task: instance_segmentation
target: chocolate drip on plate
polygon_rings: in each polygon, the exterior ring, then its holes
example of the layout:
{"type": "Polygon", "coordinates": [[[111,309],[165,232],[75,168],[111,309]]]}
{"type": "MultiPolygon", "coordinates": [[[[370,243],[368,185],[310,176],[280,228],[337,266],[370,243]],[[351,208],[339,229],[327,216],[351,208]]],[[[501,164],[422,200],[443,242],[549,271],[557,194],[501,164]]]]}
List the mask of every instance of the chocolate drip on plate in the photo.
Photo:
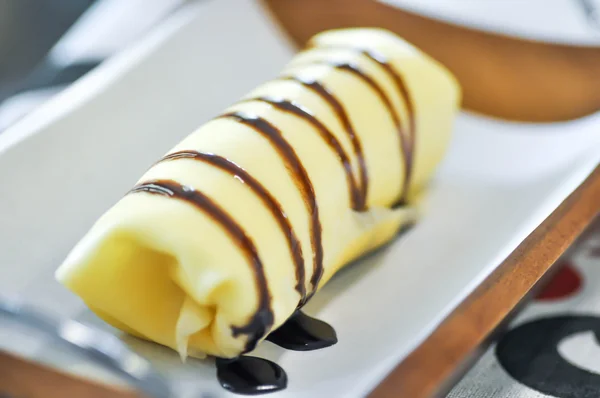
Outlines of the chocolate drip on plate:
{"type": "Polygon", "coordinates": [[[287,387],[287,376],[284,370],[278,365],[268,360],[256,357],[248,356],[241,356],[237,358],[231,359],[216,358],[217,377],[222,387],[231,392],[244,395],[256,395],[274,392],[282,390],[287,387]]]}
{"type": "MultiPolygon", "coordinates": [[[[222,387],[234,393],[246,395],[253,395],[273,392],[285,389],[287,385],[287,377],[285,372],[279,365],[265,359],[245,355],[232,359],[216,358],[217,376],[222,387]]],[[[329,324],[309,316],[298,310],[280,327],[268,336],[268,340],[286,349],[298,351],[309,351],[327,347],[337,343],[337,337],[335,331],[329,324]]]]}
{"type": "Polygon", "coordinates": [[[297,310],[283,325],[269,334],[266,339],[286,349],[298,351],[309,351],[324,348],[336,344],[338,340],[334,328],[325,322],[309,316],[302,312],[297,310]]]}

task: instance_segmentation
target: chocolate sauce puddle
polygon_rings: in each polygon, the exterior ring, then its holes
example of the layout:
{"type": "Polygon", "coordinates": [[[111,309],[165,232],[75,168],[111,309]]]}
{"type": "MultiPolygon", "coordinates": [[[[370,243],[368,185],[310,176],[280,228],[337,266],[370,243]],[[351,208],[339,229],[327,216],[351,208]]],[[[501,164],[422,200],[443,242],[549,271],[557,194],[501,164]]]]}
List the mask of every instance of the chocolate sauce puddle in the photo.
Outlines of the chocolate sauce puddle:
{"type": "Polygon", "coordinates": [[[231,392],[244,395],[256,395],[274,392],[282,390],[287,387],[287,376],[284,370],[278,365],[271,361],[261,358],[249,356],[242,356],[232,359],[216,358],[217,376],[218,380],[222,387],[231,392]]]}
{"type": "Polygon", "coordinates": [[[337,343],[337,336],[333,327],[325,322],[309,316],[300,311],[296,311],[282,326],[270,333],[266,339],[283,348],[296,351],[309,351],[323,348],[331,346],[337,343]]]}
{"type": "MultiPolygon", "coordinates": [[[[216,358],[217,377],[222,387],[231,392],[244,395],[255,395],[279,391],[287,387],[287,376],[283,368],[271,361],[261,358],[243,355],[233,359],[216,358]]],[[[327,347],[337,343],[337,337],[334,328],[325,322],[309,316],[298,310],[281,326],[270,334],[266,339],[286,349],[297,351],[309,351],[327,347]]]]}

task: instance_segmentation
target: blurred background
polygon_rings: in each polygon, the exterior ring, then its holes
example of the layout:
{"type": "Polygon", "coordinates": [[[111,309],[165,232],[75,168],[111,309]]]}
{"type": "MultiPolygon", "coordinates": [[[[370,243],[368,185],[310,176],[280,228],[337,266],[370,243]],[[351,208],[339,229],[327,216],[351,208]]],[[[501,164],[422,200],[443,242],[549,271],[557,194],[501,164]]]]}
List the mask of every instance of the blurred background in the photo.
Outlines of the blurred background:
{"type": "MultiPolygon", "coordinates": [[[[555,121],[577,118],[594,112],[600,108],[600,79],[595,72],[600,64],[600,0],[508,0],[504,1],[448,0],[353,0],[346,3],[342,0],[306,0],[302,1],[270,0],[255,1],[272,9],[272,15],[294,43],[301,47],[309,36],[319,31],[337,27],[375,25],[385,27],[404,37],[446,65],[459,78],[464,90],[464,104],[466,108],[501,118],[529,121],[555,121]],[[420,18],[419,14],[486,33],[481,34],[420,18]],[[553,45],[534,45],[531,40],[553,45]],[[521,40],[502,39],[503,35],[521,40]]],[[[142,36],[186,3],[204,0],[87,0],[51,1],[28,0],[0,0],[0,132],[98,65],[142,36]]]]}
{"type": "Polygon", "coordinates": [[[185,0],[79,0],[57,1],[21,0],[1,0],[0,5],[0,132],[98,65],[104,60],[128,45],[171,14],[176,9],[183,4],[185,0]]]}

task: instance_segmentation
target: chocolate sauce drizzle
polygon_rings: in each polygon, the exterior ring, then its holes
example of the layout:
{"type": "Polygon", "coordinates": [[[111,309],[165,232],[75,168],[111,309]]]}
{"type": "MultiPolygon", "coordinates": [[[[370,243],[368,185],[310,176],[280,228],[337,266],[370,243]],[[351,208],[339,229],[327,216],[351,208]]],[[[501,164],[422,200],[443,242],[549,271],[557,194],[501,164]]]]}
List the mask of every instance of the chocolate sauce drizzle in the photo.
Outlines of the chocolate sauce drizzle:
{"type": "Polygon", "coordinates": [[[402,189],[400,198],[393,206],[403,205],[406,201],[412,177],[413,161],[415,148],[416,122],[414,105],[403,77],[399,71],[391,65],[389,61],[381,54],[375,51],[339,44],[337,45],[329,45],[312,48],[341,49],[356,52],[364,56],[381,67],[394,83],[400,97],[405,104],[408,116],[408,128],[404,129],[402,126],[399,114],[389,99],[380,85],[372,78],[351,63],[320,59],[306,63],[309,64],[325,64],[338,69],[347,71],[358,77],[371,87],[378,95],[382,100],[388,109],[398,130],[400,145],[400,150],[404,163],[404,176],[402,189]]]}
{"type": "Polygon", "coordinates": [[[263,265],[256,248],[252,240],[235,220],[223,209],[207,196],[199,191],[171,180],[152,180],[136,185],[129,193],[136,193],[143,192],[182,200],[196,207],[209,216],[225,230],[230,237],[245,255],[254,272],[258,295],[258,309],[245,326],[232,326],[232,332],[234,337],[244,334],[248,336],[245,352],[253,350],[258,342],[269,330],[273,324],[274,318],[271,303],[271,298],[267,280],[264,272],[263,265]]]}
{"type": "Polygon", "coordinates": [[[296,82],[311,90],[327,102],[336,115],[338,119],[342,124],[352,144],[353,150],[358,162],[359,169],[360,191],[360,202],[355,206],[359,210],[364,210],[366,206],[368,190],[368,174],[361,141],[355,131],[348,115],[344,107],[338,99],[324,86],[316,80],[295,76],[285,76],[279,79],[296,82]]]}
{"type": "MultiPolygon", "coordinates": [[[[322,232],[315,192],[307,172],[293,148],[285,139],[281,131],[266,120],[258,116],[247,114],[243,112],[231,112],[218,117],[221,118],[229,118],[248,126],[266,138],[277,151],[291,175],[294,182],[301,193],[310,218],[311,239],[311,243],[313,250],[313,272],[310,280],[312,288],[312,293],[316,291],[323,272],[323,259],[322,232]]],[[[299,306],[303,305],[306,300],[302,300],[299,306]]]]}
{"type": "Polygon", "coordinates": [[[404,131],[399,114],[382,87],[371,77],[362,71],[355,65],[351,63],[321,60],[313,63],[316,64],[323,64],[349,73],[360,79],[374,91],[388,110],[393,122],[397,129],[404,161],[404,176],[401,197],[400,201],[404,201],[404,197],[407,193],[410,174],[411,160],[408,139],[404,131]]]}
{"type": "Polygon", "coordinates": [[[336,154],[337,157],[344,169],[349,190],[351,208],[355,210],[362,210],[364,206],[364,201],[361,190],[358,186],[353,174],[352,166],[348,155],[340,143],[330,130],[318,119],[314,115],[311,111],[299,104],[284,99],[271,97],[256,97],[246,99],[239,102],[239,103],[255,101],[267,103],[279,110],[285,112],[290,113],[308,122],[316,129],[323,140],[336,154]]]}
{"type": "Polygon", "coordinates": [[[189,150],[171,153],[167,155],[157,163],[182,159],[189,159],[209,164],[231,175],[249,188],[266,206],[276,220],[287,241],[289,248],[295,267],[297,284],[295,288],[300,294],[303,301],[306,297],[304,259],[301,246],[294,230],[286,214],[281,205],[265,187],[245,170],[235,163],[225,158],[215,154],[189,150]]]}
{"type": "Polygon", "coordinates": [[[393,80],[399,94],[405,104],[408,116],[408,123],[407,136],[406,140],[401,140],[401,151],[404,155],[405,167],[405,177],[401,196],[394,206],[403,205],[406,201],[407,196],[412,178],[412,174],[414,163],[414,157],[416,142],[416,118],[414,105],[403,77],[399,71],[391,65],[387,59],[382,54],[369,50],[356,50],[382,67],[391,79],[393,80]]]}

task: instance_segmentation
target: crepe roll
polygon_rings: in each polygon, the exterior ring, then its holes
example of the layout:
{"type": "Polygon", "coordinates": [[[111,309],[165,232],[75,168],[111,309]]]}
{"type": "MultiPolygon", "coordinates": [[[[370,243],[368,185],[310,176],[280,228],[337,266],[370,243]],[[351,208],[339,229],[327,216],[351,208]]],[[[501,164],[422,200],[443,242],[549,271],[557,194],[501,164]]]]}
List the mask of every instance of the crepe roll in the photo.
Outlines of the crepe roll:
{"type": "Polygon", "coordinates": [[[460,89],[454,77],[445,68],[397,36],[380,29],[351,29],[321,32],[273,80],[262,85],[191,134],[148,169],[133,188],[95,223],[56,272],[57,279],[80,297],[102,319],[121,330],[175,349],[182,357],[212,355],[229,359],[249,351],[308,301],[342,266],[392,239],[403,225],[414,220],[413,205],[425,188],[447,148],[460,99],[460,89]]]}

